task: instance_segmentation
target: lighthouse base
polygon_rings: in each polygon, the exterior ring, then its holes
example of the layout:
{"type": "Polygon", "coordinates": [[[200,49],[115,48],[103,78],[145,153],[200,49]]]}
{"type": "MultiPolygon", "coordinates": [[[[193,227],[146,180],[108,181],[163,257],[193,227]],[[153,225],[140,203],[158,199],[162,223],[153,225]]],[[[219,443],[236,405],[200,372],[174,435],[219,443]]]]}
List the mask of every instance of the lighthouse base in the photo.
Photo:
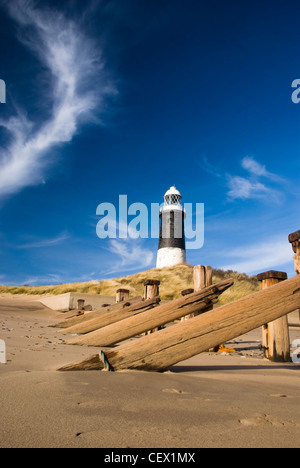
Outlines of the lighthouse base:
{"type": "Polygon", "coordinates": [[[186,251],[182,249],[178,248],[170,247],[165,247],[167,248],[162,248],[158,250],[156,268],[161,268],[174,266],[186,262],[186,251]]]}

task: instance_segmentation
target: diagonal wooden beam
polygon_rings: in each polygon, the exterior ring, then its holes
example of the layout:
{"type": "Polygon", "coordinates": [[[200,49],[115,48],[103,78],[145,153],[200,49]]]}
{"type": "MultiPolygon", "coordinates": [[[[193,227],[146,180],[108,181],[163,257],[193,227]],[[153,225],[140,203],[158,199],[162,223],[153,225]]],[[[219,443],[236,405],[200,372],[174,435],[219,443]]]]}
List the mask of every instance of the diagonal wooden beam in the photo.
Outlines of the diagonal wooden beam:
{"type": "Polygon", "coordinates": [[[59,370],[83,370],[91,367],[90,363],[93,362],[92,369],[104,369],[103,356],[104,354],[106,366],[115,371],[125,369],[134,369],[152,371],[162,371],[175,364],[216,346],[221,343],[237,337],[300,308],[300,275],[246,297],[186,321],[131,342],[125,343],[115,348],[102,350],[102,361],[100,355],[93,356],[84,362],[69,365],[59,370]]]}
{"type": "Polygon", "coordinates": [[[96,346],[110,346],[150,330],[167,324],[184,316],[196,313],[200,313],[217,302],[220,294],[233,285],[233,279],[227,279],[217,284],[205,288],[197,292],[175,300],[150,310],[144,311],[137,315],[132,316],[110,325],[69,341],[69,344],[96,346]]]}

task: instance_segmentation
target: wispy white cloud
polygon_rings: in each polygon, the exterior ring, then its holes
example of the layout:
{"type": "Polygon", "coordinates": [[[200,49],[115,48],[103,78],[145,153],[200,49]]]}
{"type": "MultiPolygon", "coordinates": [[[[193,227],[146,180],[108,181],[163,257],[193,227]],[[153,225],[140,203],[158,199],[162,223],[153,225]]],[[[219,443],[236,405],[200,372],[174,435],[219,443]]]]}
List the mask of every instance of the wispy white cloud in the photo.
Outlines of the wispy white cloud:
{"type": "Polygon", "coordinates": [[[43,276],[29,277],[25,278],[24,282],[22,283],[25,285],[33,286],[44,285],[60,284],[64,283],[62,277],[56,274],[50,274],[43,276]]]}
{"type": "Polygon", "coordinates": [[[64,232],[53,238],[35,240],[24,244],[19,245],[17,248],[20,249],[25,249],[44,248],[56,246],[64,242],[70,238],[70,235],[66,232],[64,232]]]}
{"type": "Polygon", "coordinates": [[[279,184],[284,183],[284,179],[281,177],[268,171],[265,166],[261,164],[251,157],[246,157],[241,160],[241,165],[243,169],[249,172],[249,175],[246,177],[227,175],[228,195],[228,200],[235,200],[239,199],[243,200],[250,199],[258,199],[271,200],[277,202],[279,201],[282,193],[278,186],[274,187],[274,183],[279,184]]]}
{"type": "Polygon", "coordinates": [[[247,172],[247,174],[239,175],[234,175],[224,172],[211,163],[206,156],[202,156],[201,160],[196,161],[199,166],[208,173],[213,175],[217,178],[222,179],[227,189],[227,197],[228,201],[254,199],[260,199],[272,201],[278,203],[282,198],[282,187],[287,185],[287,181],[282,177],[267,170],[266,166],[257,161],[252,157],[247,156],[242,159],[240,163],[243,170],[247,172]]]}
{"type": "Polygon", "coordinates": [[[282,177],[267,170],[265,165],[263,165],[256,161],[254,158],[248,156],[244,158],[243,158],[241,164],[243,168],[252,174],[256,176],[263,177],[274,181],[283,183],[285,181],[282,177]]]}
{"type": "Polygon", "coordinates": [[[109,243],[108,250],[113,254],[119,258],[113,265],[113,267],[106,274],[115,274],[126,270],[131,271],[148,268],[152,264],[154,256],[153,251],[144,247],[144,241],[140,238],[136,238],[136,232],[127,224],[121,221],[117,221],[113,219],[112,222],[115,223],[116,233],[116,239],[109,239],[109,243]]]}
{"type": "Polygon", "coordinates": [[[246,245],[241,248],[229,249],[228,256],[234,260],[230,263],[225,264],[221,266],[222,269],[242,272],[250,274],[266,271],[275,268],[279,268],[290,263],[292,264],[292,257],[291,248],[287,240],[287,235],[282,236],[275,236],[267,239],[267,241],[251,245],[246,245]]]}
{"type": "Polygon", "coordinates": [[[137,232],[129,225],[122,221],[117,221],[114,217],[108,220],[112,228],[111,230],[114,234],[114,238],[107,239],[109,245],[105,247],[110,253],[114,254],[111,260],[112,267],[105,271],[106,276],[109,275],[125,271],[131,271],[149,267],[153,261],[154,256],[152,251],[144,247],[144,240],[136,237],[137,232]]]}
{"type": "Polygon", "coordinates": [[[228,176],[228,186],[229,190],[228,192],[228,196],[231,200],[238,199],[246,200],[247,199],[252,199],[265,198],[268,196],[273,199],[278,198],[279,192],[276,190],[267,186],[264,184],[256,180],[251,180],[243,177],[237,176],[228,176]]]}
{"type": "Polygon", "coordinates": [[[147,248],[143,247],[142,240],[133,239],[127,238],[129,239],[118,239],[110,240],[110,244],[109,248],[110,252],[111,252],[119,257],[119,261],[115,264],[112,270],[115,272],[127,270],[135,270],[147,268],[151,265],[154,256],[152,251],[147,248]]]}
{"type": "Polygon", "coordinates": [[[56,11],[37,9],[32,1],[10,0],[6,4],[11,17],[17,22],[22,32],[20,39],[48,70],[50,81],[49,91],[41,97],[48,100],[48,108],[52,110],[50,117],[40,125],[30,120],[25,112],[19,111],[7,121],[1,121],[0,125],[6,129],[10,137],[10,143],[0,151],[0,196],[13,194],[28,186],[44,183],[44,176],[45,168],[53,162],[49,156],[51,150],[65,143],[69,143],[78,132],[81,124],[87,122],[96,120],[94,112],[97,108],[97,115],[105,108],[104,102],[106,97],[115,92],[114,88],[107,77],[100,49],[90,38],[86,37],[79,24],[70,19],[66,19],[63,14],[56,11]]]}

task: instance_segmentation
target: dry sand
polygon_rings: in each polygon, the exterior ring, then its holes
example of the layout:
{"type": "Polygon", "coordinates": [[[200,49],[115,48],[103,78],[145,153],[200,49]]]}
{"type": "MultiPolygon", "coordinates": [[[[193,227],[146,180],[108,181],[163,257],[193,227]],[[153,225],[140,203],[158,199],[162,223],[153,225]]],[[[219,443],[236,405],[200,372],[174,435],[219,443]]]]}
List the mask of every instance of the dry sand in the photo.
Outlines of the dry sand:
{"type": "MultiPolygon", "coordinates": [[[[62,365],[77,361],[94,353],[96,348],[69,346],[63,342],[70,338],[49,327],[61,318],[61,314],[48,309],[29,297],[0,297],[0,338],[6,341],[8,363],[0,366],[1,391],[0,396],[0,448],[44,447],[155,448],[250,447],[300,447],[300,365],[291,364],[275,364],[263,359],[260,349],[261,330],[256,330],[227,344],[236,348],[237,353],[232,355],[221,355],[214,353],[205,353],[177,365],[165,373],[127,372],[112,373],[100,372],[82,372],[60,373],[55,370],[62,365]]],[[[292,328],[291,339],[300,338],[300,329],[292,328]]]]}

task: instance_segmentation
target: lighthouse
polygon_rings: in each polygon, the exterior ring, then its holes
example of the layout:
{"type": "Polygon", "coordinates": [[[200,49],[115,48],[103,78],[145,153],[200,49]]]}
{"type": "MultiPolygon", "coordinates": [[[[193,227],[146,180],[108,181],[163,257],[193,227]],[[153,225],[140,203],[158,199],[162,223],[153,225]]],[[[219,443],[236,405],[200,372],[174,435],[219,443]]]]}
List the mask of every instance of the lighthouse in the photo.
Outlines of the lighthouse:
{"type": "Polygon", "coordinates": [[[175,186],[172,186],[166,193],[164,197],[164,204],[160,212],[160,217],[161,221],[160,228],[160,236],[156,267],[160,268],[173,266],[182,263],[186,262],[185,238],[184,231],[184,221],[185,215],[182,203],[182,196],[175,186]]]}

